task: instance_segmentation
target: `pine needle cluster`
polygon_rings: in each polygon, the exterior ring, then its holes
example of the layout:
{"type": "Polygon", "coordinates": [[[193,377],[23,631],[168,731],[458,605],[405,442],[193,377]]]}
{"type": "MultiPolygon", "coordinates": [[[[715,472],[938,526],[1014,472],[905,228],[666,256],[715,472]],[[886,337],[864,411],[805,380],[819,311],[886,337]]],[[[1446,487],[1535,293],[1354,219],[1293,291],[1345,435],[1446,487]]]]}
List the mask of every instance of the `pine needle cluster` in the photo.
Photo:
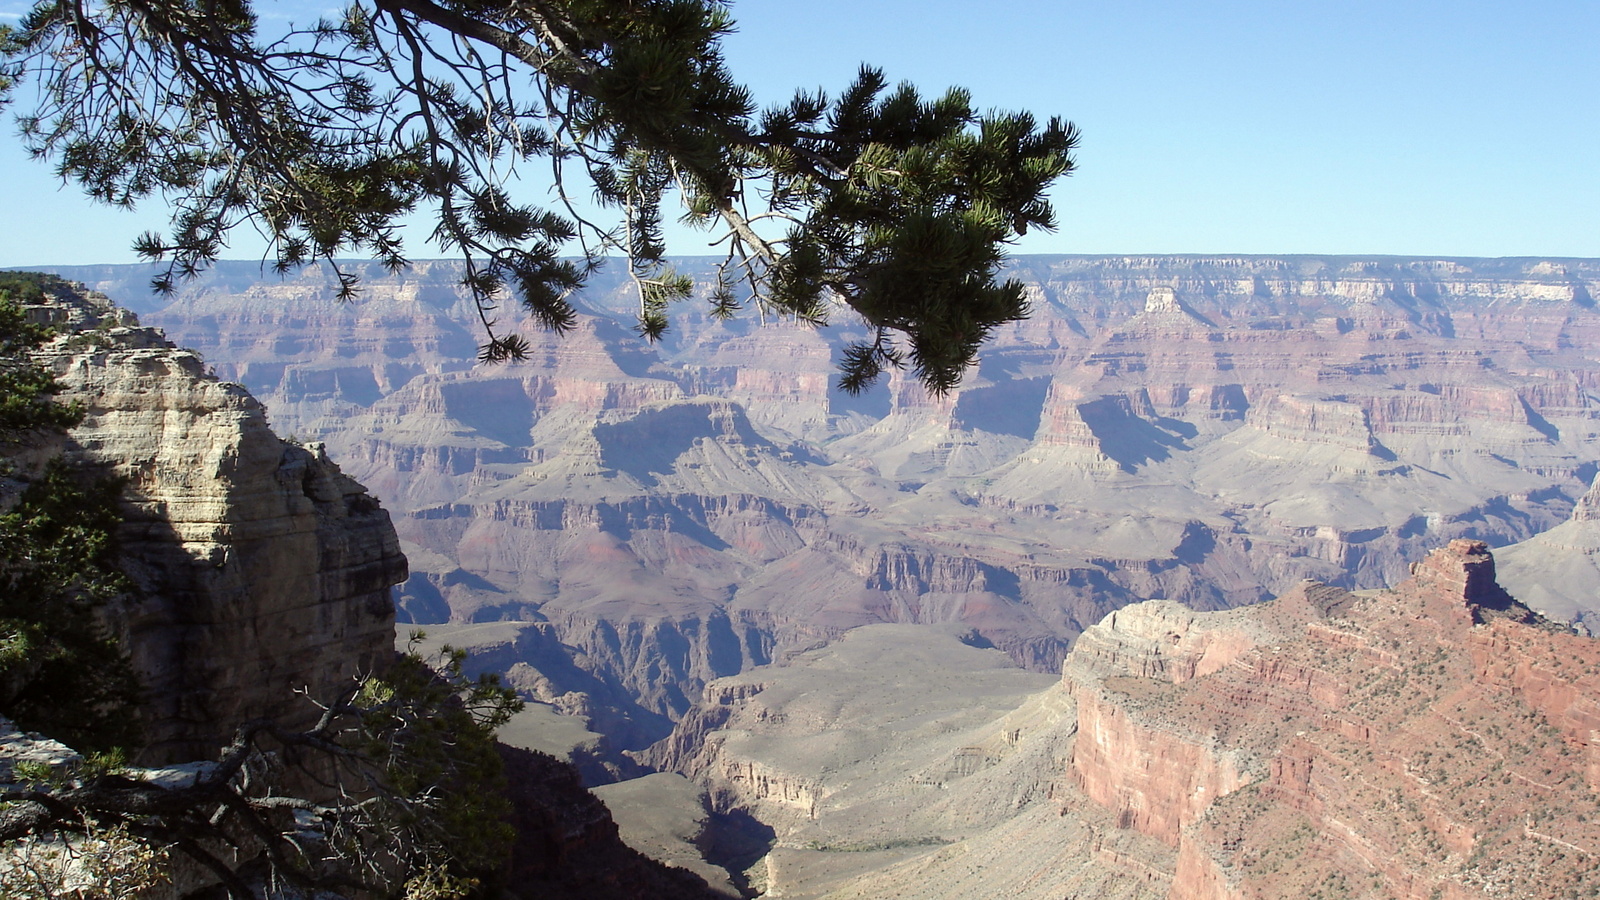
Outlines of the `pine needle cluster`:
{"type": "Polygon", "coordinates": [[[875,337],[844,356],[841,386],[860,391],[886,367],[908,364],[934,393],[951,390],[992,328],[1027,314],[1021,286],[998,279],[1006,246],[1028,230],[1054,227],[1047,188],[1072,170],[1077,131],[1058,119],[1040,125],[1030,113],[978,113],[959,88],[932,100],[868,67],[837,96],[801,91],[791,102],[761,110],[724,64],[720,41],[735,27],[725,0],[357,0],[336,17],[303,26],[268,27],[248,0],[39,0],[17,28],[0,36],[0,100],[34,90],[18,117],[28,148],[98,200],[124,207],[158,194],[175,204],[172,231],[140,237],[138,252],[169,264],[155,286],[168,291],[218,258],[234,229],[249,224],[265,234],[281,271],[322,259],[339,273],[341,298],[354,297],[358,281],[334,262],[340,255],[367,254],[398,270],[408,263],[398,224],[419,208],[432,212],[434,244],[463,260],[487,339],[480,354],[488,362],[525,357],[528,341],[498,319],[501,304],[513,296],[536,322],[559,332],[574,325],[571,293],[608,256],[625,258],[639,298],[638,332],[653,340],[666,330],[668,305],[703,288],[717,318],[753,305],[816,323],[848,307],[875,329],[875,337]],[[698,287],[669,268],[663,228],[672,198],[727,251],[714,283],[698,287]],[[541,181],[555,198],[530,200],[524,185],[541,181]]]}

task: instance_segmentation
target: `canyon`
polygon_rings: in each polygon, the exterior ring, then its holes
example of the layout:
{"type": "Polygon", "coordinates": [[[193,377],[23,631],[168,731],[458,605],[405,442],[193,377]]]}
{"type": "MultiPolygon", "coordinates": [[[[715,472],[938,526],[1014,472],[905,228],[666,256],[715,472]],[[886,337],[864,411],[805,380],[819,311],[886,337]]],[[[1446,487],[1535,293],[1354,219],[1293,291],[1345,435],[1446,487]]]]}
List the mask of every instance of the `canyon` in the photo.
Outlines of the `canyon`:
{"type": "MultiPolygon", "coordinates": [[[[139,696],[125,713],[138,720],[143,744],[112,778],[174,791],[164,806],[129,791],[113,809],[172,815],[199,801],[183,797],[246,723],[266,719],[287,730],[308,729],[362,678],[390,667],[396,645],[393,587],[407,579],[407,564],[387,511],[362,485],[342,472],[320,444],[283,440],[268,427],[264,406],[239,385],[218,380],[194,352],[176,346],[103,295],[61,282],[44,282],[42,300],[24,305],[25,316],[56,331],[32,359],[55,374],[61,400],[82,409],[82,421],[65,431],[35,430],[7,443],[0,469],[0,510],[10,509],[27,484],[57,457],[80,478],[112,478],[122,486],[117,558],[134,586],[102,612],[140,682],[139,696]]],[[[506,873],[523,889],[548,898],[709,898],[703,879],[647,858],[621,842],[615,820],[568,762],[525,746],[509,733],[501,746],[517,832],[506,873]]],[[[108,896],[122,889],[99,880],[125,854],[134,866],[149,851],[111,830],[85,836],[30,834],[0,846],[0,895],[38,896],[64,885],[85,896],[108,896]]],[[[87,765],[83,754],[0,717],[0,783],[26,812],[43,768],[67,785],[87,765]]],[[[155,878],[138,896],[176,899],[218,896],[218,872],[163,846],[155,878]]],[[[223,855],[243,879],[263,878],[260,841],[241,831],[223,855]]],[[[295,796],[313,798],[330,787],[318,774],[295,796]]]]}
{"type": "MultiPolygon", "coordinates": [[[[360,300],[337,304],[333,276],[311,269],[283,280],[228,263],[166,299],[147,296],[137,267],[61,270],[124,302],[262,399],[276,427],[319,449],[384,500],[411,571],[398,596],[399,618],[473,653],[533,702],[521,725],[529,743],[574,758],[591,785],[665,768],[693,779],[713,820],[750,820],[757,849],[721,852],[730,891],[804,896],[1011,897],[1554,896],[1595,885],[1590,745],[1592,640],[1539,621],[1593,622],[1600,603],[1586,591],[1597,453],[1596,261],[1297,257],[1028,257],[1012,264],[1033,295],[1033,316],[1001,331],[958,391],[932,398],[902,372],[857,397],[830,388],[833,365],[860,326],[714,321],[685,304],[660,344],[635,338],[627,282],[601,272],[584,296],[578,326],[559,338],[528,329],[530,362],[490,367],[475,363],[477,336],[450,263],[421,263],[403,276],[365,269],[360,300]],[[1500,579],[1530,610],[1482,583],[1488,546],[1507,559],[1500,579]]],[[[661,855],[696,856],[693,817],[664,825],[661,855]]],[[[698,796],[663,773],[640,796],[698,796]]]]}
{"type": "Polygon", "coordinates": [[[1082,634],[1055,682],[1041,686],[997,651],[963,644],[972,635],[888,625],[869,626],[790,663],[711,682],[700,705],[657,750],[657,760],[704,783],[714,808],[746,810],[774,828],[774,846],[755,874],[773,897],[1115,897],[1172,900],[1266,900],[1291,896],[1397,898],[1575,898],[1600,892],[1600,643],[1550,622],[1512,600],[1495,583],[1493,559],[1481,542],[1457,540],[1429,555],[1397,588],[1355,592],[1307,581],[1274,600],[1235,610],[1196,613],[1166,600],[1121,608],[1082,634]]]}

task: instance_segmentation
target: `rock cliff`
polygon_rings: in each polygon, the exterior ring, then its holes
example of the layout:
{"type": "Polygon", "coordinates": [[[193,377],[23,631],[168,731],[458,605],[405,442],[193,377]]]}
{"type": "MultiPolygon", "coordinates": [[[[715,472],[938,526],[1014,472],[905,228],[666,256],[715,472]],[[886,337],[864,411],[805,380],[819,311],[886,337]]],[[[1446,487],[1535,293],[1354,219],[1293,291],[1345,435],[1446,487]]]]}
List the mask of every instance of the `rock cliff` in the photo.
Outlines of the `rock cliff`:
{"type": "Polygon", "coordinates": [[[429,265],[408,281],[373,276],[363,305],[332,307],[313,273],[280,285],[224,272],[153,315],[204,347],[223,373],[258,387],[291,429],[333,446],[356,474],[395,497],[398,528],[418,560],[402,601],[413,619],[522,628],[504,650],[531,687],[595,721],[681,721],[649,757],[705,777],[720,811],[757,810],[780,835],[757,873],[788,892],[960,898],[998,893],[1020,897],[1567,896],[1594,883],[1593,643],[1549,629],[1495,585],[1480,541],[1505,545],[1584,516],[1597,453],[1600,373],[1584,351],[1600,334],[1597,267],[1590,261],[1158,257],[1023,259],[1014,268],[1031,286],[1036,316],[1003,331],[958,393],[935,401],[900,374],[857,399],[819,390],[851,323],[813,332],[681,316],[667,342],[647,348],[619,326],[627,298],[599,282],[573,342],[530,334],[539,366],[485,370],[471,364],[472,333],[447,266],[429,265]],[[954,625],[933,658],[970,677],[953,684],[911,677],[898,691],[927,704],[864,736],[853,677],[864,671],[925,671],[916,654],[873,649],[875,622],[954,625]],[[1024,677],[984,644],[1037,671],[1067,660],[1062,683],[1012,705],[966,706],[972,685],[1024,677]]]}
{"type": "Polygon", "coordinates": [[[1542,620],[1499,589],[1485,545],[1458,539],[1418,563],[1412,578],[1395,589],[1355,593],[1309,581],[1271,602],[1239,610],[1198,613],[1161,600],[1120,609],[1084,633],[1068,658],[1060,682],[1010,708],[974,709],[963,692],[944,693],[939,679],[953,674],[978,686],[995,677],[964,649],[921,640],[943,675],[937,677],[871,628],[783,667],[712,682],[702,704],[657,751],[660,760],[698,777],[725,807],[747,810],[776,830],[764,870],[784,897],[1147,897],[1171,900],[1273,900],[1287,896],[1395,898],[1565,898],[1587,896],[1600,881],[1600,643],[1542,620]],[[867,724],[851,714],[845,691],[870,697],[885,678],[909,686],[867,724]],[[848,660],[853,680],[836,686],[819,674],[848,660]],[[924,734],[907,739],[900,711],[913,708],[924,734]]]}
{"type": "MultiPolygon", "coordinates": [[[[408,568],[388,515],[371,495],[330,461],[322,445],[280,440],[268,427],[264,408],[242,386],[219,381],[192,351],[179,349],[98,294],[58,283],[46,303],[28,308],[31,318],[57,326],[62,333],[38,355],[66,388],[63,399],[83,405],[86,415],[59,445],[33,448],[38,456],[63,451],[76,466],[125,481],[122,562],[139,587],[139,593],[109,615],[146,689],[140,708],[150,745],[129,777],[184,786],[244,720],[271,716],[287,727],[307,724],[319,710],[305,699],[332,697],[354,685],[354,677],[382,668],[395,652],[393,586],[405,580],[408,568]]],[[[546,898],[719,898],[701,878],[681,868],[662,865],[623,845],[607,807],[582,787],[578,770],[551,755],[501,744],[518,831],[508,874],[512,884],[546,898]]],[[[83,758],[61,744],[21,733],[0,717],[0,784],[13,785],[15,764],[77,765],[83,758]]],[[[75,859],[104,850],[95,840],[68,847],[46,835],[8,844],[0,854],[0,869],[8,874],[42,859],[75,859]]],[[[216,874],[174,853],[151,897],[212,896],[216,874]]],[[[250,842],[240,842],[231,856],[252,878],[250,842]]],[[[104,887],[87,874],[81,887],[99,894],[104,887]]]]}
{"type": "Polygon", "coordinates": [[[209,375],[198,354],[178,348],[99,295],[83,295],[61,287],[50,305],[31,310],[35,317],[62,326],[62,333],[41,355],[65,388],[63,399],[83,405],[85,420],[69,432],[65,452],[72,462],[124,480],[123,564],[141,591],[112,615],[147,692],[144,704],[149,761],[207,758],[229,739],[236,724],[262,715],[297,723],[316,711],[297,691],[316,697],[335,697],[359,674],[376,670],[392,652],[394,615],[389,591],[408,574],[387,512],[315,444],[305,446],[281,440],[268,427],[264,408],[242,388],[209,375]]]}
{"type": "Polygon", "coordinates": [[[1301,627],[1260,639],[1208,676],[1168,686],[1168,679],[1094,673],[1069,661],[1066,677],[1079,701],[1080,731],[1073,758],[1074,776],[1092,798],[1119,811],[1120,821],[1177,848],[1173,900],[1237,900],[1323,893],[1389,897],[1574,897],[1600,884],[1592,726],[1600,712],[1600,644],[1546,623],[1510,598],[1494,581],[1493,561],[1481,543],[1458,540],[1417,564],[1413,578],[1393,591],[1330,598],[1320,586],[1257,608],[1283,625],[1302,618],[1301,627]],[[1321,610],[1299,601],[1325,593],[1321,610]],[[1286,600],[1299,614],[1283,617],[1286,600]]]}

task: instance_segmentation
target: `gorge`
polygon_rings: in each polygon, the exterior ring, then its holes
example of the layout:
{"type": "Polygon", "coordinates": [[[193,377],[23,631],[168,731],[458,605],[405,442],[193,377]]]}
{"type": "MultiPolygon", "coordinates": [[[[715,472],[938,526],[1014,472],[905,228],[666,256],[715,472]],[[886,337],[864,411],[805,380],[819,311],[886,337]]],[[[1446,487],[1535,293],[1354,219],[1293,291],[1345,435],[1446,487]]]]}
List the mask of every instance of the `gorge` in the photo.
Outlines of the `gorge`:
{"type": "Polygon", "coordinates": [[[332,280],[313,270],[280,282],[241,264],[225,264],[164,303],[142,294],[137,268],[66,269],[61,274],[114,296],[262,400],[274,427],[303,441],[306,471],[332,457],[390,509],[411,574],[399,592],[400,618],[474,650],[558,726],[565,750],[595,784],[659,767],[699,778],[717,815],[748,814],[773,832],[776,848],[733,880],[801,896],[982,896],[1271,897],[1298,890],[1394,897],[1558,896],[1596,884],[1593,834],[1593,642],[1473,610],[1506,606],[1466,587],[1487,546],[1510,546],[1501,579],[1513,596],[1580,628],[1600,612],[1583,582],[1596,462],[1600,262],[1302,257],[1022,258],[1013,267],[1033,293],[1033,317],[1005,330],[957,392],[935,399],[898,373],[860,397],[828,388],[848,321],[817,331],[784,323],[716,322],[685,305],[660,345],[634,338],[625,283],[597,280],[575,333],[558,338],[529,330],[532,363],[478,367],[473,326],[448,263],[423,263],[402,277],[367,271],[358,302],[335,303],[332,280]],[[1425,769],[1437,755],[1507,754],[1490,732],[1538,737],[1447,795],[1425,769]],[[1305,834],[1292,879],[1267,837],[1305,834]],[[1446,689],[1467,681],[1516,702],[1486,706],[1446,689]],[[1484,824],[1470,805],[1488,797],[1508,815],[1484,824]],[[1572,572],[1563,586],[1539,586],[1556,558],[1572,572]],[[1388,742],[1402,732],[1429,755],[1388,742]]]}

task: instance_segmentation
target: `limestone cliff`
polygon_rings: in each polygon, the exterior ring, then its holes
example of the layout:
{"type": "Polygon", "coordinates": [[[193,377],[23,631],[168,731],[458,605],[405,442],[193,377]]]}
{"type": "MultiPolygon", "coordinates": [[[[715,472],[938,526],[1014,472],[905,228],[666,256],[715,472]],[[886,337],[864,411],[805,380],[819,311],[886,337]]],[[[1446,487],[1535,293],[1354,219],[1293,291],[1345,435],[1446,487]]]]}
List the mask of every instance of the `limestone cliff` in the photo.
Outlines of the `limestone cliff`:
{"type": "Polygon", "coordinates": [[[210,376],[197,353],[177,348],[104,298],[62,288],[33,316],[64,327],[41,356],[66,388],[63,399],[84,405],[86,416],[69,434],[65,451],[76,464],[124,479],[123,564],[142,590],[113,615],[145,688],[149,761],[208,758],[245,719],[268,716],[296,723],[316,711],[303,697],[335,697],[359,674],[375,670],[392,652],[394,613],[389,591],[408,574],[388,513],[317,446],[283,441],[269,429],[264,408],[241,387],[210,376]]]}
{"type": "Polygon", "coordinates": [[[1160,900],[1169,889],[1176,852],[1144,834],[1118,826],[1115,815],[1090,801],[1065,774],[1076,733],[1072,696],[1043,676],[1022,671],[969,630],[882,625],[859,628],[825,647],[801,654],[786,664],[711,682],[701,703],[651,755],[653,761],[694,775],[708,792],[713,808],[736,820],[754,818],[769,829],[771,846],[747,875],[770,896],[955,900],[989,896],[1033,900],[1101,897],[1160,900]]]}

